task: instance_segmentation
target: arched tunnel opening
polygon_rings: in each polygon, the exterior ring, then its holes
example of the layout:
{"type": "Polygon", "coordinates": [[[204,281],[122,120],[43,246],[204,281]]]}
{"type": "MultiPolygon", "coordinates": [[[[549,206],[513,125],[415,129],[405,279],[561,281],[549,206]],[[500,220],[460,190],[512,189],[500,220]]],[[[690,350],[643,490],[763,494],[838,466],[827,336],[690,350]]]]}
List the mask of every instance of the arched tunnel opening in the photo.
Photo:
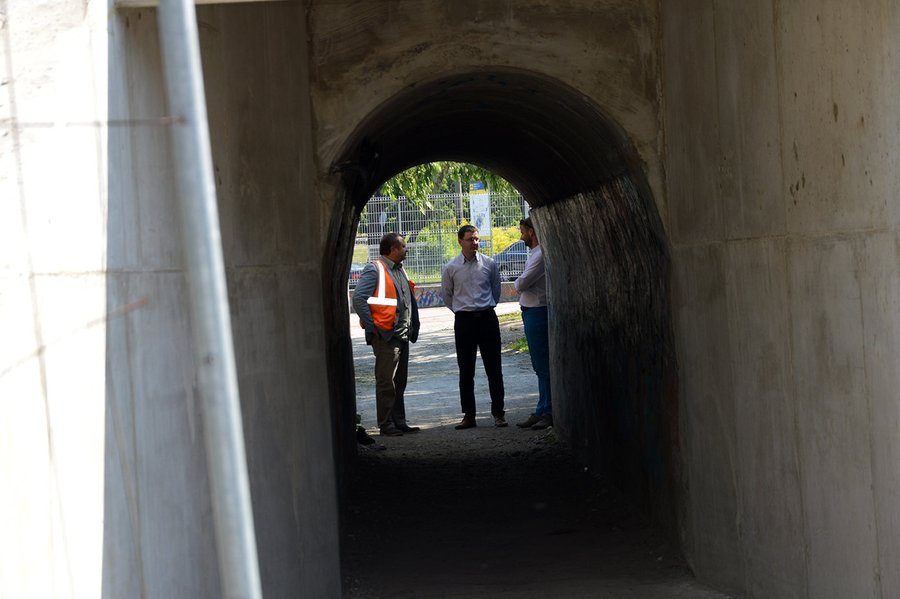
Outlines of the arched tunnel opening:
{"type": "Polygon", "coordinates": [[[326,258],[325,273],[328,366],[340,482],[352,470],[357,449],[353,433],[356,410],[353,356],[347,314],[346,274],[360,212],[374,190],[392,175],[414,164],[432,160],[450,160],[480,164],[512,182],[530,204],[547,262],[555,426],[558,435],[593,469],[600,472],[674,538],[677,527],[678,445],[677,385],[669,300],[669,256],[663,227],[638,154],[623,130],[590,100],[562,83],[526,72],[490,70],[446,76],[410,86],[363,119],[332,168],[341,181],[329,235],[334,254],[326,258]]]}

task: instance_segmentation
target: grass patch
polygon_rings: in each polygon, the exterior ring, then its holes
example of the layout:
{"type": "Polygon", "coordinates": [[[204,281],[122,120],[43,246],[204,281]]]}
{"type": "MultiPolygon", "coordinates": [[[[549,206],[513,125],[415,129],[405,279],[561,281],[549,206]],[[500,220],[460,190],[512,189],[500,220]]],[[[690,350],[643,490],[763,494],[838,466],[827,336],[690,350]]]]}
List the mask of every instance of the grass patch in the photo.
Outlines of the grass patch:
{"type": "Polygon", "coordinates": [[[498,316],[498,321],[502,324],[513,322],[521,322],[521,312],[510,312],[512,313],[503,314],[498,316]]]}
{"type": "Polygon", "coordinates": [[[513,351],[517,353],[528,353],[529,351],[526,338],[522,337],[513,341],[507,345],[504,349],[513,351]]]}

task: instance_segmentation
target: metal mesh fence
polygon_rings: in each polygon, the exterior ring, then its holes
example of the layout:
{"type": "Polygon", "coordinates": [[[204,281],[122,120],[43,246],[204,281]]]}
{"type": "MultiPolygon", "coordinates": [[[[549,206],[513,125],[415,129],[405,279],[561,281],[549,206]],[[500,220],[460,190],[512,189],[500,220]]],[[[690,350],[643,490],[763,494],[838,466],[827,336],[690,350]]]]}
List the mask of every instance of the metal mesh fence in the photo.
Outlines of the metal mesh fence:
{"type": "Polygon", "coordinates": [[[441,267],[461,251],[456,239],[459,227],[465,224],[474,224],[479,230],[481,251],[497,260],[504,280],[511,280],[520,274],[527,255],[527,249],[519,239],[519,221],[529,214],[529,207],[521,195],[505,195],[489,193],[431,194],[423,204],[409,202],[405,197],[395,198],[376,196],[371,198],[362,213],[355,242],[349,281],[351,289],[365,264],[379,256],[379,243],[384,233],[395,231],[405,235],[409,252],[404,265],[411,279],[419,283],[440,282],[441,267]]]}

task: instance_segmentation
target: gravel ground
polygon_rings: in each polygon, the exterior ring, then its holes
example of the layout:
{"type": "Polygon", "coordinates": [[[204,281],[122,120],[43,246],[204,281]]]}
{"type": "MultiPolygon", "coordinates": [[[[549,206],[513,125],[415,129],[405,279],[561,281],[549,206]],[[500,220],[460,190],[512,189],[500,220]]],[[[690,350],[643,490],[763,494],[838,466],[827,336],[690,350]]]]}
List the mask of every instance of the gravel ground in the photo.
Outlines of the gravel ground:
{"type": "MultiPolygon", "coordinates": [[[[486,379],[479,364],[476,377],[478,428],[454,431],[460,417],[451,314],[444,307],[422,310],[423,327],[420,341],[412,346],[406,411],[410,424],[423,428],[419,433],[387,438],[378,436],[375,422],[373,358],[354,319],[352,328],[357,374],[358,409],[380,449],[361,446],[357,467],[351,479],[344,512],[342,549],[345,598],[498,597],[722,598],[728,596],[696,584],[679,553],[615,488],[586,468],[566,445],[558,441],[552,430],[536,431],[518,429],[513,423],[526,419],[537,400],[537,382],[527,354],[505,349],[503,360],[509,428],[494,428],[490,413],[486,379]]],[[[506,348],[523,335],[520,318],[501,316],[503,341],[506,348]]],[[[517,312],[517,304],[500,304],[498,314],[517,312]]]]}

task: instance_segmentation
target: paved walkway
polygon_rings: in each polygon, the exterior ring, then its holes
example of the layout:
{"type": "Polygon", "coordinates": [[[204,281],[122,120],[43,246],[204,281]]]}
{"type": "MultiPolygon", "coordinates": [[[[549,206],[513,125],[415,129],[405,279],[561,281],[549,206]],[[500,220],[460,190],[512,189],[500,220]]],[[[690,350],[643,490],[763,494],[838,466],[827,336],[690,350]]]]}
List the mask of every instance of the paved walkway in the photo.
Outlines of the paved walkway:
{"type": "MultiPolygon", "coordinates": [[[[428,429],[458,422],[461,418],[458,390],[458,374],[453,335],[453,313],[445,307],[424,309],[420,311],[421,328],[419,342],[411,345],[409,380],[406,396],[407,417],[410,423],[428,429]]],[[[504,378],[507,415],[511,422],[526,419],[537,402],[537,378],[532,369],[529,354],[505,351],[503,355],[504,378]]],[[[364,340],[364,332],[359,326],[356,316],[351,314],[351,326],[357,386],[357,408],[363,419],[363,425],[373,432],[377,432],[376,421],[374,383],[374,356],[364,340]]],[[[476,396],[479,421],[487,425],[490,416],[487,379],[479,358],[476,370],[476,396]]],[[[505,344],[524,336],[520,318],[503,323],[503,338],[505,344]]],[[[504,315],[521,313],[516,302],[506,302],[498,305],[496,312],[502,319],[504,315]]]]}

